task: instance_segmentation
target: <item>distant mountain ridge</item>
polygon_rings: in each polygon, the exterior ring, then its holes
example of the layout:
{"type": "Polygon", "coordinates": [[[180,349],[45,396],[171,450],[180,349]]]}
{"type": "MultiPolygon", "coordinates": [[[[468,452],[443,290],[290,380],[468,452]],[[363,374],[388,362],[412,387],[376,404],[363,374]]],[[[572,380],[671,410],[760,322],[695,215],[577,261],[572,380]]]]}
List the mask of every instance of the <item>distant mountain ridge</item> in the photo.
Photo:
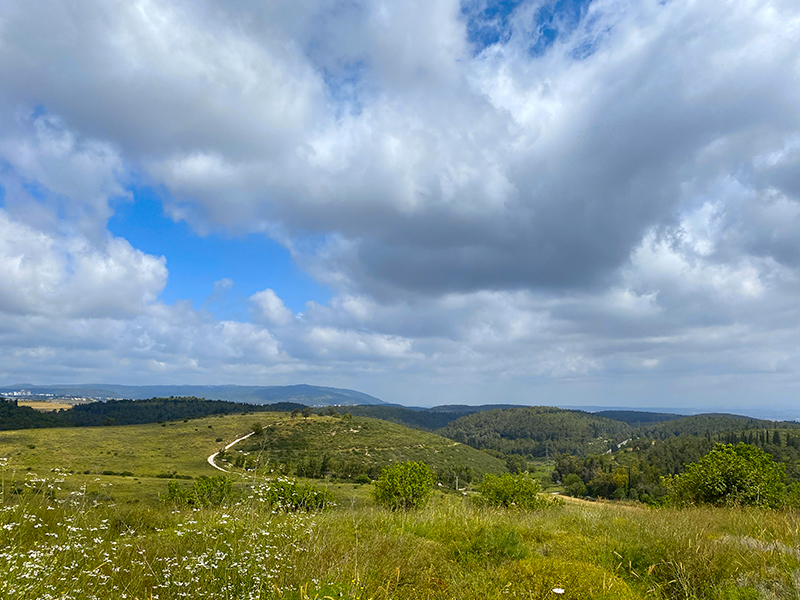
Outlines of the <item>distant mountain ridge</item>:
{"type": "Polygon", "coordinates": [[[254,404],[270,404],[280,402],[293,402],[310,406],[349,405],[387,405],[382,400],[355,390],[302,384],[285,386],[196,385],[164,385],[134,386],[107,384],[44,385],[17,384],[0,389],[0,396],[14,391],[25,390],[34,396],[85,397],[100,399],[146,399],[154,397],[194,397],[254,404]]]}

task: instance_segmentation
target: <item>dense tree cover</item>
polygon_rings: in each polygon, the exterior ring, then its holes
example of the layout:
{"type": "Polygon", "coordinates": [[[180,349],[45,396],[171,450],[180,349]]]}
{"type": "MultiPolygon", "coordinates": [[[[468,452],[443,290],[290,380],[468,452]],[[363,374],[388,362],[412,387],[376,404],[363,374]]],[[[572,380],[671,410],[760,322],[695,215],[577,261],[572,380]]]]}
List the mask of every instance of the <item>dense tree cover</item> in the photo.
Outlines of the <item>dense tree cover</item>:
{"type": "Polygon", "coordinates": [[[461,405],[446,405],[438,406],[428,409],[417,409],[395,406],[360,405],[346,407],[347,412],[357,416],[365,416],[375,418],[429,431],[434,431],[442,428],[458,418],[468,415],[486,411],[520,407],[509,405],[479,405],[475,406],[461,405]]]}
{"type": "Polygon", "coordinates": [[[65,422],[62,417],[63,413],[51,412],[40,412],[25,406],[18,406],[16,401],[0,398],[0,430],[10,430],[65,426],[65,422]]]}
{"type": "Polygon", "coordinates": [[[543,457],[557,453],[582,454],[592,451],[606,451],[633,435],[633,428],[622,422],[595,416],[587,412],[546,407],[523,407],[485,411],[459,418],[436,432],[441,435],[480,449],[491,449],[505,453],[543,457]]]}
{"type": "Polygon", "coordinates": [[[680,414],[649,412],[645,411],[625,410],[608,410],[606,411],[600,411],[593,413],[596,416],[604,417],[624,422],[637,427],[643,425],[656,423],[673,420],[682,418],[680,414]]]}
{"type": "Polygon", "coordinates": [[[270,405],[257,405],[205,399],[192,397],[172,397],[168,398],[153,398],[146,400],[115,400],[78,405],[64,415],[70,424],[80,426],[116,425],[139,424],[183,419],[198,418],[211,415],[268,411],[287,411],[304,406],[293,403],[282,403],[270,405]]]}
{"type": "Polygon", "coordinates": [[[696,463],[713,450],[717,443],[733,444],[746,443],[768,454],[785,469],[787,483],[800,480],[800,432],[795,429],[777,429],[773,430],[749,430],[700,436],[686,435],[660,440],[641,438],[629,442],[616,452],[603,455],[592,455],[584,457],[561,455],[554,460],[553,479],[565,485],[565,493],[577,496],[589,495],[610,498],[629,498],[655,502],[665,498],[668,491],[662,483],[662,478],[682,474],[690,464],[696,463]]]}
{"type": "Polygon", "coordinates": [[[370,417],[428,431],[433,431],[441,428],[463,415],[463,413],[451,412],[443,412],[427,410],[416,410],[408,408],[395,406],[362,405],[364,406],[349,406],[343,409],[355,416],[370,417]]]}
{"type": "Polygon", "coordinates": [[[192,397],[171,397],[169,398],[152,398],[148,400],[114,400],[77,405],[71,409],[54,412],[38,412],[28,407],[19,407],[12,401],[0,401],[0,429],[4,430],[46,427],[118,425],[141,424],[183,419],[193,419],[212,415],[272,411],[288,411],[306,408],[302,405],[286,402],[268,405],[257,405],[205,399],[192,397]]]}
{"type": "Polygon", "coordinates": [[[771,430],[779,427],[786,428],[800,428],[800,424],[789,422],[778,422],[758,419],[736,415],[724,414],[701,414],[667,421],[639,428],[637,433],[641,436],[656,439],[665,439],[669,437],[688,435],[714,435],[722,432],[758,430],[771,430]]]}

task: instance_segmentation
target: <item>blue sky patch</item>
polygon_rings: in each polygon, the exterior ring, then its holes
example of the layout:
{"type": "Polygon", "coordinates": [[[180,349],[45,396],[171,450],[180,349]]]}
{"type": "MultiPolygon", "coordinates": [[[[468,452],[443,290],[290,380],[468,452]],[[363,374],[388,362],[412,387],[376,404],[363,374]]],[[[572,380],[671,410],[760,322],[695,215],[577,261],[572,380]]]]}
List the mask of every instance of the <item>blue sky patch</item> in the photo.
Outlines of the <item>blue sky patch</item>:
{"type": "Polygon", "coordinates": [[[115,205],[115,213],[108,223],[108,229],[115,235],[126,239],[135,247],[149,254],[166,257],[169,275],[167,284],[160,297],[168,305],[180,300],[191,300],[196,309],[205,308],[220,319],[248,320],[247,298],[261,290],[272,288],[293,312],[302,311],[306,302],[312,300],[325,305],[330,299],[332,293],[298,268],[285,248],[260,233],[235,238],[212,234],[203,237],[197,234],[184,222],[174,222],[165,214],[158,194],[149,187],[131,189],[135,201],[121,202],[115,205]],[[220,284],[215,291],[214,283],[224,279],[233,281],[230,290],[220,284]]]}

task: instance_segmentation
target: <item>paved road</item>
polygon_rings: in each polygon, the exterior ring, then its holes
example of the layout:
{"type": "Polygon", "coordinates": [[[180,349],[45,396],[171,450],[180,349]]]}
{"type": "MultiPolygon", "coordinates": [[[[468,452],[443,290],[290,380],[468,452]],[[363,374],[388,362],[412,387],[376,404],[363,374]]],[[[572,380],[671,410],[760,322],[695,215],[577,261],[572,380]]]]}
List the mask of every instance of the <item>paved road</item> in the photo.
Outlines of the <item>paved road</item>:
{"type": "MultiPolygon", "coordinates": [[[[215,468],[228,474],[230,471],[221,467],[217,465],[214,461],[219,452],[215,452],[215,453],[209,456],[207,460],[210,465],[215,468]]],[[[228,450],[232,447],[239,442],[252,436],[256,432],[251,432],[241,437],[236,439],[224,447],[225,450],[228,450]]]]}

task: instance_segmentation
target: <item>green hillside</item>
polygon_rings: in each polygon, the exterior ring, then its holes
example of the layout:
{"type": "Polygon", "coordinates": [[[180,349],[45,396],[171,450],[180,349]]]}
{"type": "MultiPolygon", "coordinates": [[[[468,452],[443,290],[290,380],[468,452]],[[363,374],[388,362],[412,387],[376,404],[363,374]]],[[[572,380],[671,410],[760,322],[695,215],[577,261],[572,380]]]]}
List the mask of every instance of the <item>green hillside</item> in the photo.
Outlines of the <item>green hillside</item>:
{"type": "Polygon", "coordinates": [[[608,418],[615,420],[624,422],[635,427],[683,418],[681,414],[653,412],[633,410],[606,410],[592,413],[596,416],[608,418]]]}
{"type": "Polygon", "coordinates": [[[606,451],[634,434],[634,429],[625,423],[597,416],[587,412],[546,407],[523,407],[484,411],[459,418],[436,432],[441,435],[477,448],[540,457],[556,453],[580,454],[606,451]]]}
{"type": "Polygon", "coordinates": [[[656,439],[664,439],[670,437],[684,435],[699,435],[714,434],[725,432],[759,429],[763,430],[781,428],[800,428],[800,424],[786,421],[769,421],[739,415],[710,413],[684,417],[659,423],[641,427],[638,432],[640,436],[656,439]]]}
{"type": "Polygon", "coordinates": [[[347,480],[365,474],[373,478],[377,477],[383,467],[393,462],[409,460],[427,462],[444,483],[450,483],[457,474],[465,484],[464,477],[479,479],[486,473],[505,473],[505,462],[478,450],[432,433],[415,430],[390,422],[364,417],[349,417],[313,415],[309,418],[289,418],[265,424],[261,433],[250,438],[221,457],[228,465],[258,469],[270,468],[304,477],[332,477],[347,480]]]}

